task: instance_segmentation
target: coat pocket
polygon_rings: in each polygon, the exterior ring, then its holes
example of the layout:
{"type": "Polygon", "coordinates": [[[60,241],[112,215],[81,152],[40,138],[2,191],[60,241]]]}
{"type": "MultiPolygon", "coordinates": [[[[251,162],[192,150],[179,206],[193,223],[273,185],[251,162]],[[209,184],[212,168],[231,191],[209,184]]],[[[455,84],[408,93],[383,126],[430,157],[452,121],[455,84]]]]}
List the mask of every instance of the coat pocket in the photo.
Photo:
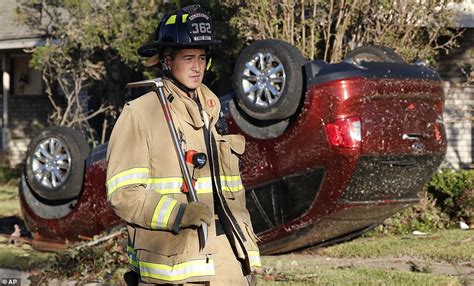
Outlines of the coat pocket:
{"type": "Polygon", "coordinates": [[[219,158],[221,170],[221,174],[232,175],[239,175],[239,155],[243,154],[245,147],[245,138],[240,135],[225,135],[216,138],[219,154],[219,158]]]}
{"type": "Polygon", "coordinates": [[[181,232],[177,234],[167,231],[162,231],[152,230],[141,228],[135,228],[135,235],[134,248],[137,250],[146,250],[150,252],[166,256],[175,255],[180,254],[184,252],[187,239],[185,232],[181,232]]]}
{"type": "Polygon", "coordinates": [[[238,192],[243,190],[242,182],[240,177],[239,162],[240,161],[239,156],[245,151],[245,138],[240,135],[225,135],[217,137],[217,145],[219,153],[220,171],[220,175],[224,196],[229,199],[234,199],[233,192],[238,192]]]}

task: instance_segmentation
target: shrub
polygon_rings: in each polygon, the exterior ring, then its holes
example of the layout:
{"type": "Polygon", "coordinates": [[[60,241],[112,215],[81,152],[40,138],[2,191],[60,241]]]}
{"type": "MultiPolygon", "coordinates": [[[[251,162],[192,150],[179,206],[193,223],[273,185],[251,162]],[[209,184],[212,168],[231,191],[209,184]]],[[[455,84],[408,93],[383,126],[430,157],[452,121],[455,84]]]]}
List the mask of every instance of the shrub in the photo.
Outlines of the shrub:
{"type": "MultiPolygon", "coordinates": [[[[474,228],[474,170],[447,170],[435,174],[420,193],[420,202],[398,213],[387,219],[375,229],[374,233],[393,234],[400,234],[409,233],[416,230],[426,232],[431,232],[441,229],[454,227],[461,219],[474,228]]],[[[373,234],[372,231],[369,235],[373,234]]]]}
{"type": "Polygon", "coordinates": [[[387,219],[380,225],[375,230],[376,233],[391,234],[401,234],[410,233],[415,230],[425,232],[432,232],[441,229],[446,229],[454,226],[449,217],[446,213],[442,212],[440,208],[436,206],[436,201],[424,190],[419,194],[420,198],[420,202],[398,213],[387,219]]]}
{"type": "Polygon", "coordinates": [[[464,170],[456,171],[448,170],[435,174],[427,185],[427,190],[430,196],[436,200],[436,204],[440,207],[442,211],[448,214],[452,220],[456,221],[463,220],[469,223],[474,224],[474,170],[464,170]]]}

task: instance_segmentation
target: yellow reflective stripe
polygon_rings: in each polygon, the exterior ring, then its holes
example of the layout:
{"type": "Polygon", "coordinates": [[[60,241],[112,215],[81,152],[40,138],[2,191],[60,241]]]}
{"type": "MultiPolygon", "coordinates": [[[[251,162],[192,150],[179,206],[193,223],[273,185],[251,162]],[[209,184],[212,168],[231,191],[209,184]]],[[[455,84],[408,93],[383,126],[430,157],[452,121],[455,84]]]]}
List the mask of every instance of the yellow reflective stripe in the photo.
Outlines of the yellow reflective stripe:
{"type": "Polygon", "coordinates": [[[109,179],[106,183],[107,193],[109,197],[115,190],[116,190],[124,186],[138,184],[142,184],[146,185],[149,177],[149,168],[133,168],[128,170],[118,173],[109,179]]]}
{"type": "MultiPolygon", "coordinates": [[[[176,20],[176,15],[173,15],[169,17],[165,24],[165,25],[174,24],[175,24],[176,20]]],[[[187,19],[188,15],[189,14],[183,14],[182,17],[182,23],[185,23],[187,19]]]]}
{"type": "Polygon", "coordinates": [[[166,196],[162,196],[159,201],[156,207],[152,218],[151,227],[153,229],[167,229],[168,221],[170,216],[173,209],[177,203],[177,201],[173,199],[166,196]]]}
{"type": "Polygon", "coordinates": [[[214,264],[213,259],[204,259],[200,260],[196,260],[182,263],[171,266],[160,264],[139,261],[139,265],[140,269],[140,273],[142,277],[148,277],[162,280],[171,282],[174,281],[184,280],[185,279],[198,276],[204,276],[215,275],[214,268],[214,264]]]}
{"type": "Polygon", "coordinates": [[[259,251],[248,251],[249,261],[251,267],[260,267],[262,266],[261,262],[260,255],[259,251]]]}
{"type": "Polygon", "coordinates": [[[240,191],[240,190],[244,189],[241,179],[242,178],[238,175],[236,176],[220,176],[222,184],[223,184],[223,191],[236,192],[240,191]]]}
{"type": "Polygon", "coordinates": [[[209,70],[210,66],[211,68],[212,62],[212,58],[209,58],[209,60],[206,66],[206,70],[209,70]]]}
{"type": "Polygon", "coordinates": [[[149,168],[140,167],[138,168],[134,168],[126,170],[127,171],[120,172],[113,176],[109,179],[107,180],[106,184],[110,184],[108,183],[124,175],[126,175],[134,173],[149,173],[149,168]]]}
{"type": "MultiPolygon", "coordinates": [[[[161,194],[176,194],[181,193],[181,189],[183,182],[182,177],[170,177],[168,178],[151,178],[148,180],[148,184],[147,188],[161,194]]],[[[199,194],[212,193],[212,183],[210,177],[203,177],[198,179],[195,185],[196,192],[199,194]]]]}

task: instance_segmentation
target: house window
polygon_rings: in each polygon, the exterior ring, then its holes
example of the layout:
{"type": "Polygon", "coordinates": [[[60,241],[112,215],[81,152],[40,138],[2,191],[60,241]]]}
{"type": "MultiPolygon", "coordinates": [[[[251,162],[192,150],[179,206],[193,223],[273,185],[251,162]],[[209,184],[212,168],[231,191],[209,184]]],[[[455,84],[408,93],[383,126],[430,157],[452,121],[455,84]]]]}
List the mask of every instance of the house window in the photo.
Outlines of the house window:
{"type": "Polygon", "coordinates": [[[28,66],[31,59],[31,55],[12,55],[11,59],[12,75],[11,79],[12,87],[11,92],[12,90],[13,95],[42,95],[42,83],[41,72],[28,66]]]}

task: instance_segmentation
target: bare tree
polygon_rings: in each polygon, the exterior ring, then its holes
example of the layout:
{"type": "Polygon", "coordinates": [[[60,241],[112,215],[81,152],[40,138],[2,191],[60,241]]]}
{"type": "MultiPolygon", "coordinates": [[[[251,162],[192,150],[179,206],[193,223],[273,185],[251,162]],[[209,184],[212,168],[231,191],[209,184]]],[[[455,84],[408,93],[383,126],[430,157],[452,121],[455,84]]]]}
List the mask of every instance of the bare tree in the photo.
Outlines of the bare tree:
{"type": "Polygon", "coordinates": [[[93,134],[88,120],[98,115],[112,111],[112,106],[109,104],[103,104],[95,110],[88,110],[87,103],[87,97],[81,95],[87,89],[91,80],[99,80],[103,79],[105,72],[105,68],[102,62],[92,63],[86,58],[91,55],[83,54],[80,59],[75,58],[68,53],[61,44],[53,44],[42,48],[41,54],[43,78],[45,85],[45,90],[54,110],[49,116],[50,122],[53,125],[72,127],[88,132],[88,137],[93,139],[93,134]],[[58,97],[58,93],[63,96],[58,97]]]}
{"type": "Polygon", "coordinates": [[[31,65],[43,72],[46,93],[53,107],[53,111],[50,115],[50,124],[76,128],[84,133],[94,143],[105,141],[106,130],[110,121],[106,118],[116,113],[107,96],[94,91],[99,89],[94,87],[103,86],[113,78],[115,82],[126,82],[116,78],[116,68],[111,68],[111,63],[119,63],[123,66],[130,65],[132,70],[136,70],[142,67],[141,60],[135,52],[138,46],[147,40],[157,23],[156,15],[159,5],[156,1],[144,1],[128,0],[112,1],[98,0],[90,1],[58,0],[54,1],[44,0],[30,1],[22,0],[17,12],[19,20],[33,29],[41,31],[45,36],[47,41],[45,45],[30,50],[32,57],[31,65]],[[102,134],[95,134],[94,130],[90,125],[90,119],[100,115],[103,119],[102,126],[102,134]],[[87,103],[91,99],[99,103],[93,109],[88,107],[87,103]]]}
{"type": "MultiPolygon", "coordinates": [[[[392,47],[408,61],[418,58],[430,60],[441,50],[449,50],[457,45],[456,38],[461,35],[462,31],[452,29],[452,11],[447,7],[450,1],[434,0],[423,1],[409,0],[403,1],[381,0],[331,0],[327,1],[307,0],[292,1],[288,0],[262,0],[254,2],[246,2],[239,10],[230,23],[240,30],[241,36],[248,41],[271,38],[279,38],[297,46],[307,58],[312,59],[319,57],[331,62],[335,62],[341,60],[348,50],[357,46],[371,44],[377,44],[392,47]]],[[[227,5],[237,5],[235,0],[224,0],[227,5]]]]}

